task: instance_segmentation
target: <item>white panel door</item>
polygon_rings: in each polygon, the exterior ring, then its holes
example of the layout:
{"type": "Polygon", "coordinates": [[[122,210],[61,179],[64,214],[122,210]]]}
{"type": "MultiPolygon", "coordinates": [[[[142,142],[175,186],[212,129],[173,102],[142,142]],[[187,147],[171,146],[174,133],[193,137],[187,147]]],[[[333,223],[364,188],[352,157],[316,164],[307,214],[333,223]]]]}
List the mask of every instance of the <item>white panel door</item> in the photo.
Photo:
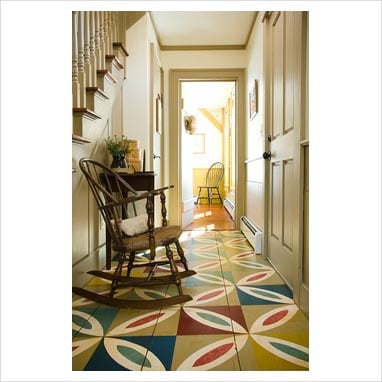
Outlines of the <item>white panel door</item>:
{"type": "Polygon", "coordinates": [[[299,229],[298,214],[298,197],[299,190],[296,186],[296,176],[299,170],[298,157],[296,153],[296,142],[299,126],[296,125],[295,112],[296,101],[295,96],[296,77],[295,58],[296,49],[295,44],[295,22],[296,12],[273,12],[267,23],[266,29],[269,45],[269,50],[267,55],[269,90],[268,128],[269,156],[264,156],[269,162],[268,167],[268,186],[267,192],[268,208],[268,228],[267,257],[283,277],[292,290],[296,284],[296,277],[298,273],[298,238],[296,234],[299,229]]]}
{"type": "Polygon", "coordinates": [[[151,52],[151,74],[152,76],[151,81],[152,111],[152,153],[147,153],[145,158],[146,164],[146,170],[152,169],[156,175],[155,178],[155,188],[159,188],[163,186],[162,171],[162,157],[163,135],[162,129],[163,125],[163,103],[162,80],[162,71],[160,63],[155,51],[153,42],[150,44],[151,52]],[[147,157],[151,155],[153,157],[147,157]]]}

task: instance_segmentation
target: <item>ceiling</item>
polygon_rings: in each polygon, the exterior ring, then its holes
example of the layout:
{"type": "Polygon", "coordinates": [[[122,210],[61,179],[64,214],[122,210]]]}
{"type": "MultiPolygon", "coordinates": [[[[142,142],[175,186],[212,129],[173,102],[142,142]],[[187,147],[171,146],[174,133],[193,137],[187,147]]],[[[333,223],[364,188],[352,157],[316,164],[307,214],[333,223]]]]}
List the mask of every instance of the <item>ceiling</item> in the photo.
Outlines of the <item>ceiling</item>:
{"type": "Polygon", "coordinates": [[[173,11],[151,11],[150,15],[162,50],[184,50],[207,49],[245,49],[249,39],[250,34],[252,30],[257,12],[225,11],[216,12],[208,11],[187,11],[183,12],[173,11]]]}
{"type": "MultiPolygon", "coordinates": [[[[150,15],[158,40],[161,50],[202,50],[245,49],[247,44],[256,18],[257,12],[222,11],[218,12],[206,11],[186,11],[182,12],[174,11],[150,11],[150,15]]],[[[183,82],[182,89],[182,96],[188,109],[205,108],[223,108],[234,86],[233,82],[205,82],[183,82]]]]}
{"type": "Polygon", "coordinates": [[[182,97],[184,101],[184,107],[189,112],[199,108],[204,108],[211,109],[222,108],[226,105],[227,101],[235,87],[235,82],[229,81],[208,81],[198,82],[192,81],[194,82],[182,82],[182,97]]]}

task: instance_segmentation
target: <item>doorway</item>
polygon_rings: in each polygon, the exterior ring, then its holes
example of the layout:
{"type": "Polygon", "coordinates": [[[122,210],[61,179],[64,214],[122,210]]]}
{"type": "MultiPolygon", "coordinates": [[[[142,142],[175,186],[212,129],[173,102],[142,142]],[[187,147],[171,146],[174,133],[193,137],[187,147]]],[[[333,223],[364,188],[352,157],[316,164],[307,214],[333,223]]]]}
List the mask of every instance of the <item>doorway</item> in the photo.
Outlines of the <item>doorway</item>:
{"type": "Polygon", "coordinates": [[[234,97],[235,102],[234,127],[234,149],[232,153],[232,167],[234,187],[235,192],[233,197],[235,210],[234,219],[235,228],[240,226],[239,218],[243,215],[244,207],[244,182],[245,170],[244,166],[245,152],[241,148],[245,147],[245,69],[207,69],[181,70],[170,70],[169,75],[169,182],[175,185],[175,190],[169,203],[169,214],[175,223],[183,226],[183,221],[187,222],[184,216],[184,211],[193,211],[194,205],[193,191],[186,193],[191,188],[183,187],[184,183],[191,178],[190,166],[183,166],[187,162],[182,159],[187,156],[187,150],[191,150],[191,145],[185,146],[183,143],[186,133],[184,128],[183,117],[182,83],[189,82],[225,82],[230,81],[234,83],[235,94],[234,97]]]}
{"type": "Polygon", "coordinates": [[[233,165],[235,161],[235,116],[236,112],[235,95],[235,81],[188,81],[181,81],[182,115],[182,154],[183,195],[192,196],[194,206],[190,205],[190,209],[182,212],[182,225],[185,230],[189,227],[209,229],[222,229],[234,226],[235,184],[235,169],[233,165]],[[218,189],[220,198],[214,198],[210,206],[205,190],[200,193],[201,199],[197,202],[197,196],[199,192],[199,186],[205,185],[205,177],[210,166],[217,162],[223,163],[224,169],[224,174],[218,189]]]}

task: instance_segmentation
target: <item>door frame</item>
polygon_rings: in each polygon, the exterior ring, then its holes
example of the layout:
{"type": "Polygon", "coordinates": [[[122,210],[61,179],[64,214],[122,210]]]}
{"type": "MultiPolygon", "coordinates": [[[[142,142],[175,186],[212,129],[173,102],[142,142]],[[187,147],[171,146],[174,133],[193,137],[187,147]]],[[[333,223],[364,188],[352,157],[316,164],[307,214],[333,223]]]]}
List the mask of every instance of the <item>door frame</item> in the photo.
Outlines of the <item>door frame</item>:
{"type": "Polygon", "coordinates": [[[169,199],[169,216],[172,224],[180,224],[181,220],[182,184],[182,175],[180,170],[179,161],[182,156],[182,148],[181,135],[179,129],[181,122],[182,101],[180,98],[180,85],[181,81],[235,81],[235,87],[236,106],[235,127],[236,146],[235,167],[236,172],[235,183],[235,226],[237,230],[240,226],[240,217],[244,214],[245,208],[245,150],[238,149],[245,147],[246,127],[246,120],[245,116],[246,104],[246,68],[228,69],[169,69],[169,143],[168,148],[169,160],[168,173],[169,184],[176,186],[169,199]]]}

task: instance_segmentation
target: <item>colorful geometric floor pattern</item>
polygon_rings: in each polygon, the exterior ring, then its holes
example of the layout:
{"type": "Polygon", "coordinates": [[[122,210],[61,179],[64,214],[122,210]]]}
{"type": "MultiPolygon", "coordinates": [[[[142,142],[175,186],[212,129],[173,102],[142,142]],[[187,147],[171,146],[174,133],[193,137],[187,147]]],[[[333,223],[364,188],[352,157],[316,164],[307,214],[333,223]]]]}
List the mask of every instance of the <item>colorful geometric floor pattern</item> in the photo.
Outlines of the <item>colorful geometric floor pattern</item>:
{"type": "MultiPolygon", "coordinates": [[[[183,292],[192,295],[193,300],[184,304],[155,310],[121,309],[100,305],[77,296],[73,296],[72,345],[72,369],[76,371],[120,371],[124,370],[145,371],[200,371],[309,370],[309,329],[307,319],[293,302],[291,292],[273,268],[260,256],[255,254],[247,241],[240,231],[187,231],[182,234],[181,241],[190,268],[198,273],[182,280],[183,292]]],[[[133,295],[148,299],[156,296],[147,289],[127,288],[118,292],[120,296],[133,295]]],[[[85,288],[99,291],[108,290],[109,282],[94,277],[85,288]]],[[[172,285],[166,289],[156,288],[158,295],[165,293],[176,296],[176,289],[172,285]]]]}

